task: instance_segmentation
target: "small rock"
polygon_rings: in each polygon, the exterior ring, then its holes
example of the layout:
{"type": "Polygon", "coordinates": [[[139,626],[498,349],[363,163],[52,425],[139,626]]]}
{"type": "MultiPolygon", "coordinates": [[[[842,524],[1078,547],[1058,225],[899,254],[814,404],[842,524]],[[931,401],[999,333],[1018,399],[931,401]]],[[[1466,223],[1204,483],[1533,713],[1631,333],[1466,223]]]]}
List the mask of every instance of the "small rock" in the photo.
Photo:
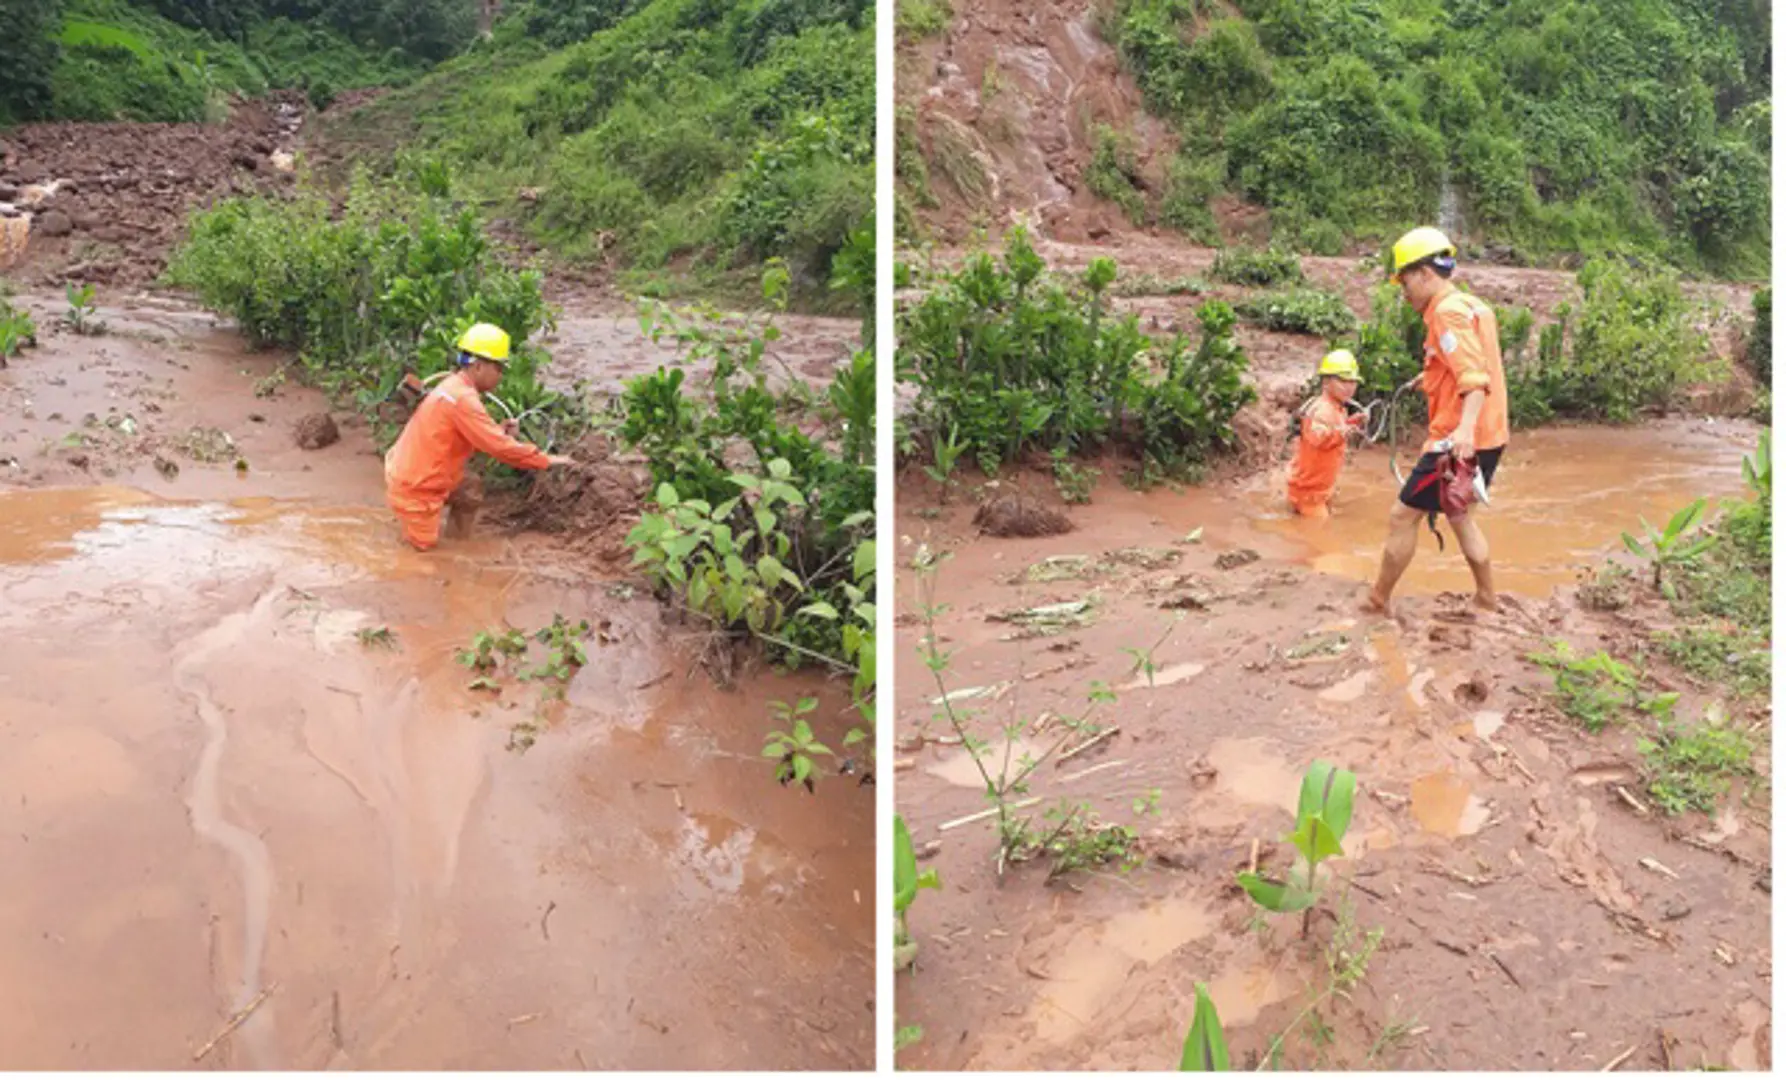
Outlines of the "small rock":
{"type": "Polygon", "coordinates": [[[83,453],[78,453],[69,456],[67,459],[68,463],[73,467],[85,470],[89,467],[90,461],[89,456],[83,453]]]}
{"type": "Polygon", "coordinates": [[[19,193],[19,188],[14,184],[6,182],[0,182],[0,201],[11,203],[17,200],[19,193]]]}
{"type": "Polygon", "coordinates": [[[962,68],[953,62],[942,61],[937,64],[936,71],[939,78],[947,79],[960,77],[963,73],[962,68]]]}
{"type": "Polygon", "coordinates": [[[339,429],[331,416],[324,411],[301,418],[293,430],[298,447],[308,450],[315,450],[325,448],[339,441],[340,437],[339,429]]]}
{"type": "Polygon", "coordinates": [[[37,222],[36,230],[45,236],[56,237],[66,236],[74,230],[74,224],[69,215],[62,211],[52,209],[41,215],[37,222]]]}
{"type": "Polygon", "coordinates": [[[180,470],[178,464],[159,454],[154,459],[155,466],[164,478],[171,481],[179,475],[180,470]]]}
{"type": "Polygon", "coordinates": [[[1223,570],[1232,570],[1258,561],[1261,557],[1257,552],[1250,549],[1240,549],[1222,553],[1216,560],[1217,567],[1223,570]]]}
{"type": "Polygon", "coordinates": [[[257,423],[262,423],[266,422],[266,418],[264,415],[257,413],[251,413],[248,417],[249,421],[257,423]]]}

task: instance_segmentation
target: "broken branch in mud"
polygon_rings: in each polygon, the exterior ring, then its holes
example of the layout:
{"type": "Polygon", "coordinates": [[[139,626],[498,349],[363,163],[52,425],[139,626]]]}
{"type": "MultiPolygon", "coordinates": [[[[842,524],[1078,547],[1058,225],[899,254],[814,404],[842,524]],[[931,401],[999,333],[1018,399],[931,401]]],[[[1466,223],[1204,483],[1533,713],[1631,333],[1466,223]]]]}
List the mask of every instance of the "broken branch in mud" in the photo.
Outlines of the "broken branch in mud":
{"type": "Polygon", "coordinates": [[[1628,1060],[1635,1054],[1637,1046],[1634,1044],[1602,1067],[1599,1071],[1606,1072],[1614,1071],[1628,1060]]]}
{"type": "Polygon", "coordinates": [[[541,930],[543,939],[550,942],[548,919],[557,906],[556,901],[550,901],[541,917],[539,925],[541,930]]]}
{"type": "Polygon", "coordinates": [[[1060,778],[1060,782],[1064,783],[1074,781],[1102,771],[1123,766],[1130,763],[1125,759],[1098,764],[1060,778]]]}
{"type": "MultiPolygon", "coordinates": [[[[942,823],[938,827],[939,832],[948,831],[957,827],[994,817],[1000,812],[1000,807],[995,806],[958,819],[942,823]]],[[[1013,810],[1024,809],[1039,804],[1043,800],[1039,797],[1033,797],[1008,804],[1008,808],[1013,810]]]]}
{"type": "Polygon", "coordinates": [[[1083,753],[1119,732],[1121,726],[1114,725],[1076,747],[1060,755],[1056,762],[1057,769],[1067,761],[1083,753]]]}
{"type": "Polygon", "coordinates": [[[202,1060],[225,1039],[251,1017],[277,988],[279,984],[275,983],[262,989],[248,1005],[233,1015],[223,1029],[194,1054],[193,1059],[195,1063],[202,1060]]]}
{"type": "Polygon", "coordinates": [[[1500,958],[1497,954],[1491,951],[1487,955],[1504,973],[1516,988],[1523,989],[1523,985],[1505,961],[1500,958]]]}
{"type": "Polygon", "coordinates": [[[1650,809],[1634,796],[1622,785],[1615,785],[1615,790],[1619,797],[1641,817],[1648,818],[1650,814],[1650,809]]]}

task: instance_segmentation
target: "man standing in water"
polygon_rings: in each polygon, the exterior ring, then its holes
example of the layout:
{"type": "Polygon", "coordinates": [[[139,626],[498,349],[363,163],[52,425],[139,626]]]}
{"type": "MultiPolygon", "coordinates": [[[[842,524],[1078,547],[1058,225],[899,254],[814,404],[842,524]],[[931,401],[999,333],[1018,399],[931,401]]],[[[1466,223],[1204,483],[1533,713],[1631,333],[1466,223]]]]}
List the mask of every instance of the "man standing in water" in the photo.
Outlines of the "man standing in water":
{"type": "Polygon", "coordinates": [[[430,551],[438,543],[443,508],[464,479],[466,464],[480,450],[518,469],[536,470],[572,463],[569,457],[547,454],[536,447],[517,440],[491,418],[480,397],[500,385],[510,349],[510,336],[496,326],[480,323],[469,328],[458,342],[460,370],[447,377],[426,396],[385,458],[387,501],[402,526],[404,540],[418,551],[430,551]]]}
{"type": "Polygon", "coordinates": [[[1365,420],[1364,414],[1348,414],[1348,405],[1357,389],[1361,375],[1353,353],[1342,349],[1327,353],[1318,369],[1322,392],[1302,410],[1299,427],[1300,435],[1287,486],[1288,499],[1297,515],[1318,519],[1330,517],[1330,503],[1344,464],[1347,438],[1361,431],[1365,420]]]}
{"type": "MultiPolygon", "coordinates": [[[[1476,466],[1484,491],[1493,478],[1510,433],[1507,400],[1495,313],[1487,303],[1460,291],[1449,281],[1456,267],[1454,246],[1440,230],[1423,226],[1410,231],[1393,245],[1393,277],[1408,303],[1420,311],[1427,328],[1422,386],[1428,402],[1429,431],[1422,455],[1393,508],[1378,578],[1365,603],[1366,610],[1388,614],[1394,589],[1411,562],[1417,545],[1420,518],[1442,512],[1440,494],[1445,458],[1476,466]]],[[[1487,540],[1468,505],[1460,513],[1446,514],[1475,579],[1477,607],[1491,612],[1498,609],[1487,540]]]]}

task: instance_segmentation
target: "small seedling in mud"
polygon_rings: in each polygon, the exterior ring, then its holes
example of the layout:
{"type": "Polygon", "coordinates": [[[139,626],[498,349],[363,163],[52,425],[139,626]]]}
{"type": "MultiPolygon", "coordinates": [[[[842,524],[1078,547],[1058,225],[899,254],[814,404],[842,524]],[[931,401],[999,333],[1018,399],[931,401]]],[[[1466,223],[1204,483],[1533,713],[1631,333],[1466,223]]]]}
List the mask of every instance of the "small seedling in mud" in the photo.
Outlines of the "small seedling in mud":
{"type": "Polygon", "coordinates": [[[557,685],[548,691],[548,695],[562,696],[565,685],[578,669],[588,664],[587,652],[582,640],[590,634],[590,625],[586,620],[574,625],[565,621],[562,615],[555,614],[552,624],[536,632],[533,640],[547,646],[547,660],[542,666],[521,674],[523,679],[553,680],[557,685]]]}
{"type": "Polygon", "coordinates": [[[1133,657],[1135,662],[1129,673],[1131,677],[1138,675],[1144,675],[1150,690],[1154,687],[1154,677],[1158,669],[1155,662],[1154,653],[1171,635],[1183,619],[1182,611],[1166,628],[1158,639],[1150,646],[1144,649],[1125,647],[1121,650],[1133,657]]]}
{"type": "Polygon", "coordinates": [[[368,628],[362,628],[356,632],[356,637],[361,645],[368,648],[379,647],[394,650],[397,646],[397,641],[393,632],[387,627],[368,628]]]}
{"type": "Polygon", "coordinates": [[[1326,969],[1323,983],[1285,1029],[1273,1038],[1268,1047],[1262,1067],[1277,1071],[1282,1067],[1284,1052],[1289,1039],[1307,1024],[1312,1028],[1312,1040],[1319,1046],[1332,1041],[1332,1029],[1320,1014],[1321,1007],[1333,999],[1350,1000],[1351,992],[1366,977],[1370,960],[1380,945],[1384,934],[1382,928],[1374,928],[1360,936],[1350,904],[1342,900],[1335,914],[1337,924],[1333,935],[1323,953],[1326,969]]]}
{"type": "Polygon", "coordinates": [[[1714,813],[1718,799],[1728,791],[1732,777],[1753,775],[1754,740],[1749,732],[1732,725],[1720,709],[1712,709],[1700,725],[1663,722],[1656,737],[1638,740],[1650,794],[1665,813],[1672,816],[1691,810],[1714,813]]]}
{"type": "Polygon", "coordinates": [[[1639,673],[1602,651],[1586,658],[1577,657],[1567,642],[1553,640],[1551,653],[1533,653],[1529,659],[1553,672],[1558,706],[1565,715],[1575,720],[1591,733],[1599,733],[1626,708],[1636,709],[1663,716],[1671,711],[1679,695],[1671,693],[1648,697],[1641,691],[1639,673]]]}
{"type": "Polygon", "coordinates": [[[275,397],[287,381],[287,369],[281,366],[265,377],[257,381],[253,391],[256,398],[266,399],[275,397]]]}
{"type": "Polygon", "coordinates": [[[19,353],[24,347],[36,345],[36,327],[29,314],[11,307],[4,299],[0,299],[0,367],[4,367],[6,359],[19,353]]]}
{"type": "Polygon", "coordinates": [[[899,1027],[896,1031],[894,1048],[896,1053],[906,1050],[922,1041],[923,1037],[923,1028],[918,1025],[907,1025],[899,1027]]]}
{"type": "Polygon", "coordinates": [[[1666,570],[1692,561],[1715,543],[1715,537],[1703,536],[1689,540],[1688,535],[1703,521],[1708,503],[1703,497],[1675,514],[1663,530],[1658,531],[1647,520],[1639,517],[1648,539],[1642,541],[1628,532],[1621,535],[1627,549],[1650,564],[1652,571],[1652,586],[1670,600],[1678,598],[1673,583],[1664,579],[1666,570]]]}
{"type": "Polygon", "coordinates": [[[952,426],[946,439],[940,437],[933,440],[933,464],[924,465],[924,472],[942,488],[942,497],[946,502],[951,491],[953,475],[959,459],[966,447],[958,438],[958,429],[952,426]]]}
{"type": "Polygon", "coordinates": [[[500,694],[501,685],[495,680],[487,676],[481,676],[468,683],[467,688],[473,691],[487,691],[500,694]]]}
{"type": "Polygon", "coordinates": [[[771,710],[782,723],[789,725],[789,729],[772,731],[766,737],[762,756],[776,760],[776,777],[784,787],[791,782],[804,785],[810,794],[815,791],[816,764],[813,759],[815,755],[836,756],[829,748],[817,742],[809,722],[803,718],[817,709],[817,699],[804,698],[792,707],[780,701],[770,703],[771,710]]]}
{"type": "Polygon", "coordinates": [[[1027,833],[1025,840],[1012,851],[1009,859],[1014,862],[1044,856],[1052,860],[1046,881],[1050,882],[1069,873],[1115,864],[1124,872],[1139,865],[1142,859],[1135,828],[1103,821],[1088,803],[1063,800],[1043,813],[1045,829],[1027,833]]]}
{"type": "Polygon", "coordinates": [[[1192,1022],[1184,1041],[1179,1071],[1230,1071],[1228,1049],[1218,1014],[1205,984],[1198,982],[1195,986],[1195,1005],[1192,1022]]]}
{"type": "Polygon", "coordinates": [[[1102,473],[1094,467],[1083,467],[1074,463],[1065,449],[1057,448],[1052,453],[1054,474],[1058,491],[1064,501],[1070,504],[1086,504],[1090,502],[1097,479],[1102,473]]]}
{"type": "Polygon", "coordinates": [[[915,850],[907,825],[901,815],[896,815],[894,833],[894,893],[895,927],[894,967],[896,972],[912,967],[915,963],[918,947],[916,941],[912,940],[907,929],[906,914],[919,891],[926,888],[941,890],[940,880],[934,868],[918,872],[915,850]]]}
{"type": "Polygon", "coordinates": [[[1294,845],[1307,867],[1306,881],[1301,884],[1273,882],[1252,871],[1238,875],[1239,884],[1259,906],[1277,913],[1304,912],[1302,935],[1307,936],[1313,906],[1319,898],[1317,873],[1320,864],[1330,858],[1343,855],[1343,840],[1352,818],[1356,775],[1324,761],[1316,761],[1305,775],[1300,794],[1296,828],[1283,839],[1294,845]]]}
{"type": "Polygon", "coordinates": [[[504,658],[511,658],[525,654],[527,647],[526,638],[522,631],[512,629],[499,632],[481,631],[474,637],[470,647],[459,652],[456,657],[458,663],[479,672],[493,672],[500,666],[504,658]]]}
{"type": "Polygon", "coordinates": [[[69,308],[62,317],[63,323],[76,333],[85,336],[95,336],[105,334],[108,326],[95,318],[97,311],[94,286],[90,284],[84,284],[78,287],[72,283],[67,286],[66,292],[69,308]]]}

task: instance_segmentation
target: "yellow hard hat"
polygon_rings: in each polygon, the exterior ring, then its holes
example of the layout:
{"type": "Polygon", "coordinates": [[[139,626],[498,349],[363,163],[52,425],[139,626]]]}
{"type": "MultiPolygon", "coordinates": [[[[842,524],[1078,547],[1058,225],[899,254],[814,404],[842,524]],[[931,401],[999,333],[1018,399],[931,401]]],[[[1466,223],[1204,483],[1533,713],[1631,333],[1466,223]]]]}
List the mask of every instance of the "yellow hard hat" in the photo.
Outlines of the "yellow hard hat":
{"type": "Polygon", "coordinates": [[[1422,226],[1409,231],[1394,244],[1392,277],[1399,277],[1402,271],[1414,264],[1435,256],[1455,257],[1456,249],[1446,235],[1436,228],[1422,226]]]}
{"type": "Polygon", "coordinates": [[[1328,353],[1322,360],[1319,367],[1319,376],[1333,376],[1352,382],[1360,381],[1360,373],[1356,358],[1350,350],[1340,349],[1328,353]]]}
{"type": "Polygon", "coordinates": [[[499,363],[505,363],[509,356],[511,343],[509,335],[499,327],[486,323],[479,323],[472,326],[462,335],[457,344],[459,350],[477,357],[499,363]]]}

